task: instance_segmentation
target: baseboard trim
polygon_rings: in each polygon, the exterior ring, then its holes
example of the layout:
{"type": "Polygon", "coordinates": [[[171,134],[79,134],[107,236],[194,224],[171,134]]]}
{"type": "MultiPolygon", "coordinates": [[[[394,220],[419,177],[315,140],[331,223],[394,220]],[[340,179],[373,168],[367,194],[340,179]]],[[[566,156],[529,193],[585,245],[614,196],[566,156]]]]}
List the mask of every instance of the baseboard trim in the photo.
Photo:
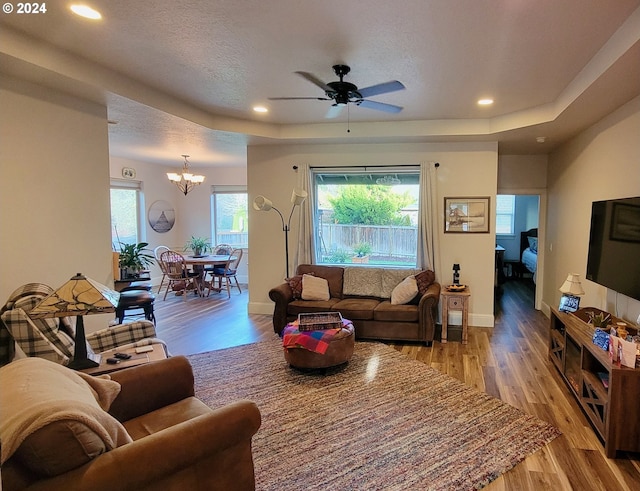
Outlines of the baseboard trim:
{"type": "Polygon", "coordinates": [[[248,313],[250,314],[273,315],[274,305],[272,302],[267,303],[261,302],[248,302],[248,313]]]}
{"type": "Polygon", "coordinates": [[[476,314],[471,313],[469,316],[469,325],[479,327],[495,327],[495,319],[494,315],[476,314]]]}

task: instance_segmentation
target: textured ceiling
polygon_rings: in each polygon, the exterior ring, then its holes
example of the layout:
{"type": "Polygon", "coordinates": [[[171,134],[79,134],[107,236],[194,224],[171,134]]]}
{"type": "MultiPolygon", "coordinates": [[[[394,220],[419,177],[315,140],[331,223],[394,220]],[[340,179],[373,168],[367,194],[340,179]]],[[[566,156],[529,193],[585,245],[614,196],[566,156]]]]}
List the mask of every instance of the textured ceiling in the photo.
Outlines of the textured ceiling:
{"type": "Polygon", "coordinates": [[[246,144],[396,141],[498,141],[502,153],[544,153],[640,93],[640,0],[586,2],[582,0],[404,0],[397,2],[340,0],[306,1],[294,0],[174,1],[92,0],[89,4],[103,13],[102,21],[87,21],[70,13],[67,1],[48,1],[46,14],[5,14],[0,17],[0,57],[1,71],[107,104],[109,117],[111,154],[174,166],[184,152],[190,154],[193,165],[246,165],[246,144]],[[394,80],[402,81],[406,90],[370,97],[376,101],[402,106],[403,112],[391,114],[351,105],[335,119],[325,120],[330,101],[269,101],[268,97],[322,97],[322,90],[293,72],[305,70],[327,83],[337,79],[330,66],[338,63],[350,64],[352,70],[345,80],[363,87],[394,80]],[[476,101],[483,96],[496,99],[492,107],[478,107],[476,101]],[[269,107],[263,116],[251,110],[256,103],[269,107]],[[536,136],[547,136],[546,144],[535,143],[536,136]]]}

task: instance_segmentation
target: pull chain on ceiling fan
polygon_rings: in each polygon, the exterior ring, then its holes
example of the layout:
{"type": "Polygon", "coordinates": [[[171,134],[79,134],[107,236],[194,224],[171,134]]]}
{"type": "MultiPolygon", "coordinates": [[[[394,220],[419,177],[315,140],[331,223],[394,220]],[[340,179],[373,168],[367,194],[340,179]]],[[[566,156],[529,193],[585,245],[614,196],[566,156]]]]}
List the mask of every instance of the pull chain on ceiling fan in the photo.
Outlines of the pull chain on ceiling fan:
{"type": "Polygon", "coordinates": [[[300,71],[294,72],[325,91],[325,97],[273,97],[268,99],[273,100],[325,100],[334,101],[326,114],[325,118],[335,118],[341,113],[342,109],[350,103],[358,106],[390,113],[399,113],[403,107],[365,99],[369,97],[405,89],[404,85],[396,80],[359,89],[356,85],[342,80],[350,71],[350,67],[346,65],[334,65],[333,70],[340,80],[326,83],[311,73],[300,71]]]}

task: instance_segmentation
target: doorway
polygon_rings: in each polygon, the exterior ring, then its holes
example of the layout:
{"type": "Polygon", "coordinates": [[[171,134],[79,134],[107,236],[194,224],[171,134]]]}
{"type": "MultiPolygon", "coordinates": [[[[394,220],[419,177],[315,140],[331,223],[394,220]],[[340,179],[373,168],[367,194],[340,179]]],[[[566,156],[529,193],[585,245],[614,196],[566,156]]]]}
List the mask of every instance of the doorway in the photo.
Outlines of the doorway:
{"type": "Polygon", "coordinates": [[[538,309],[542,292],[541,283],[541,270],[538,251],[538,243],[544,244],[540,241],[544,234],[540,231],[541,219],[541,196],[537,194],[514,194],[498,194],[496,202],[496,246],[504,247],[503,260],[505,282],[515,281],[526,287],[520,290],[531,294],[524,298],[530,305],[538,309]]]}

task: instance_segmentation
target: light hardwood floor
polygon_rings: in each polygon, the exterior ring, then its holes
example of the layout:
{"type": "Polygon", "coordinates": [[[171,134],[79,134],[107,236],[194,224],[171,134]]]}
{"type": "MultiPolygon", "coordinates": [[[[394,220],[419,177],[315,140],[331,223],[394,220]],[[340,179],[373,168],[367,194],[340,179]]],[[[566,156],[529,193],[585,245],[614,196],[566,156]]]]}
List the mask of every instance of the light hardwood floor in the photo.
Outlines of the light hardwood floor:
{"type": "MultiPolygon", "coordinates": [[[[455,341],[442,344],[436,340],[431,348],[415,344],[390,344],[396,349],[470,385],[557,426],[563,432],[561,436],[489,485],[486,489],[491,491],[588,490],[640,490],[640,455],[632,454],[619,455],[618,459],[606,459],[603,448],[577,404],[547,356],[548,319],[533,307],[531,284],[523,280],[505,282],[504,293],[496,304],[496,324],[494,328],[469,327],[469,342],[464,346],[455,341]]],[[[240,294],[234,290],[229,301],[225,294],[213,294],[208,298],[168,296],[166,302],[157,297],[155,306],[158,336],[166,341],[172,354],[191,354],[251,343],[274,337],[270,316],[247,314],[247,290],[240,294]]]]}

